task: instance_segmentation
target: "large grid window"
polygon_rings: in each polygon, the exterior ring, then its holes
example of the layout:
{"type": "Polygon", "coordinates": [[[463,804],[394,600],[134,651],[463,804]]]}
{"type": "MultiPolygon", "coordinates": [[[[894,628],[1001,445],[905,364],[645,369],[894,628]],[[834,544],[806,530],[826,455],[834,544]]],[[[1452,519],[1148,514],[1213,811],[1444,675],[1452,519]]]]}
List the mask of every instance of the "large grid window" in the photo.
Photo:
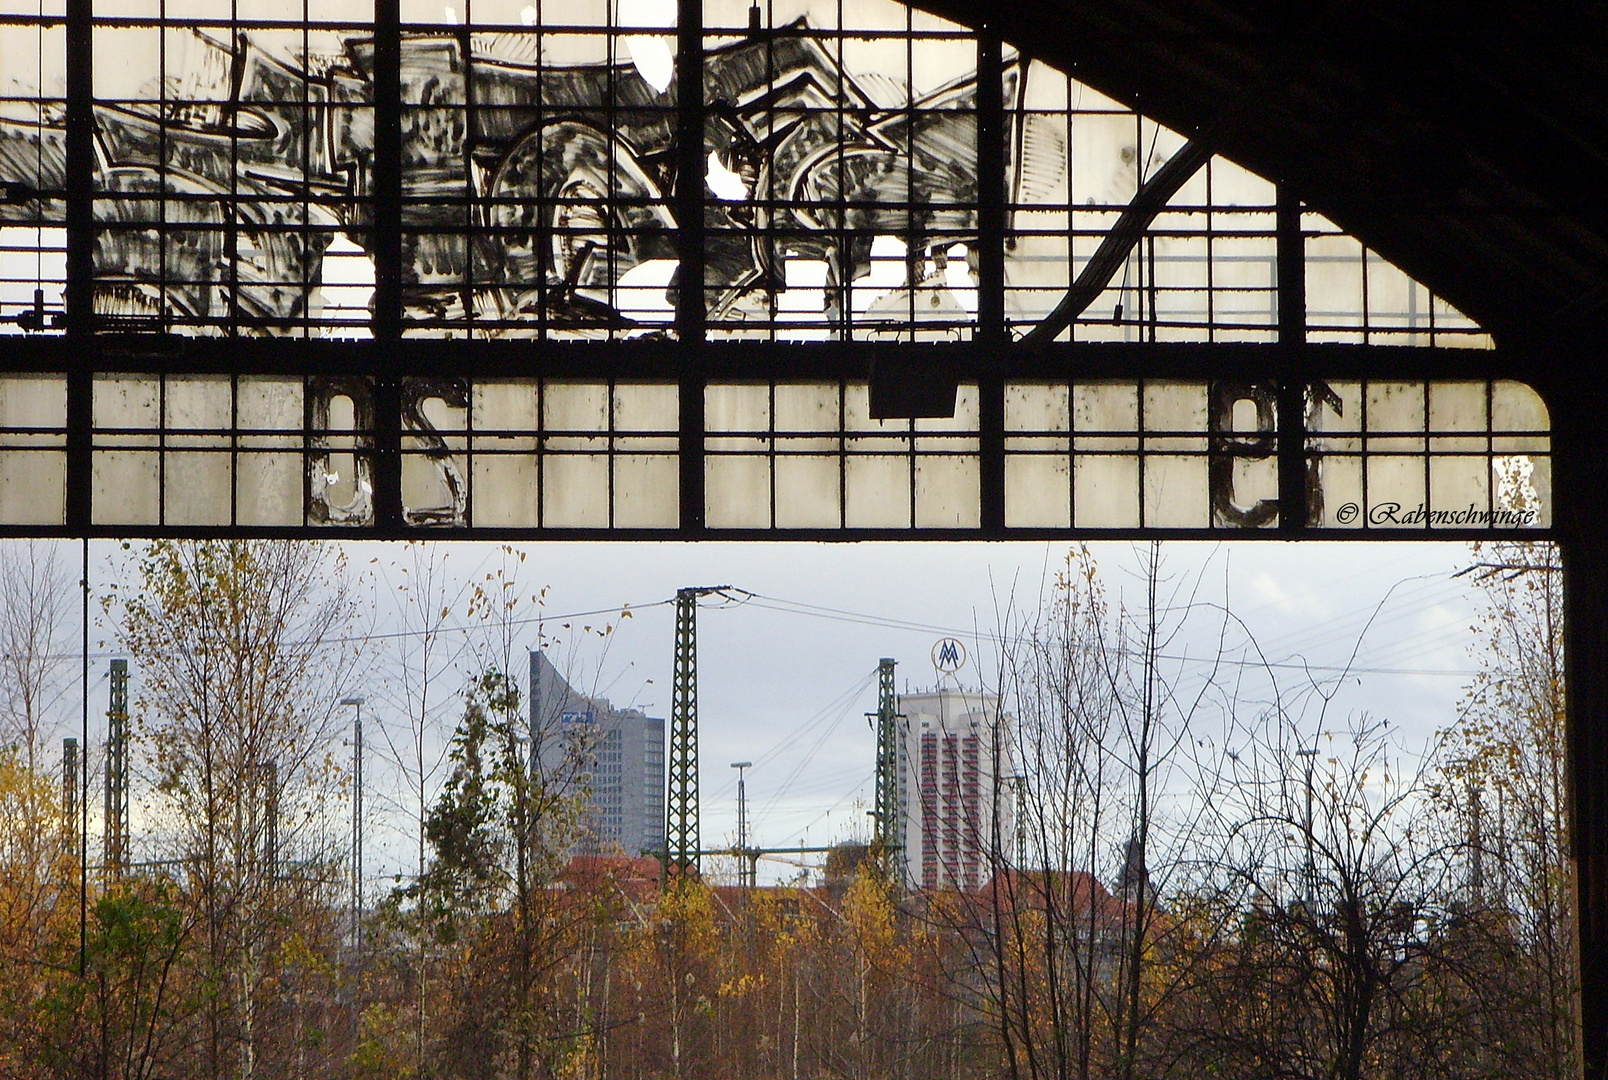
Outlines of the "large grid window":
{"type": "MultiPolygon", "coordinates": [[[[1279,324],[1275,187],[1223,158],[1188,154],[1185,139],[1038,61],[985,49],[977,33],[890,0],[712,0],[704,5],[702,85],[684,89],[677,80],[679,18],[674,0],[404,0],[391,73],[399,94],[376,101],[379,66],[372,0],[281,5],[268,0],[95,0],[93,19],[95,325],[99,330],[245,336],[368,337],[376,320],[411,337],[963,342],[982,329],[1020,338],[1077,296],[1055,336],[1072,341],[1273,341],[1279,324]],[[1153,207],[1146,193],[1171,162],[1199,162],[1153,207]],[[698,246],[702,291],[689,297],[681,266],[698,246]],[[991,191],[1005,204],[1003,221],[984,221],[991,191]],[[978,92],[983,78],[1000,80],[998,95],[978,92]]],[[[54,329],[65,285],[65,29],[59,0],[33,0],[32,9],[0,17],[0,313],[12,331],[54,329]]],[[[1479,327],[1314,213],[1305,217],[1313,340],[1485,345],[1479,327]]]]}
{"type": "Polygon", "coordinates": [[[1466,353],[1454,366],[1440,348],[1493,348],[1482,327],[1281,188],[997,39],[890,0],[703,0],[690,27],[675,0],[401,0],[394,14],[364,0],[90,0],[69,19],[62,0],[0,0],[0,333],[11,335],[0,381],[0,529],[347,531],[403,536],[424,532],[1025,536],[1073,531],[1290,534],[1307,529],[1531,530],[1551,525],[1548,416],[1537,395],[1466,353]],[[1381,382],[1379,364],[1335,345],[1411,348],[1415,374],[1456,373],[1463,381],[1381,382]],[[67,76],[83,31],[93,48],[87,78],[67,76]],[[1340,353],[1351,381],[1314,382],[1340,353]],[[1228,378],[1204,349],[1245,361],[1228,378]]]}
{"type": "Polygon", "coordinates": [[[361,291],[374,272],[363,265],[374,127],[363,39],[372,37],[373,5],[365,0],[336,0],[288,7],[270,0],[97,0],[94,12],[94,90],[99,163],[95,178],[95,310],[102,329],[214,335],[341,336],[342,328],[368,317],[347,291],[325,297],[326,257],[331,288],[361,291]]]}
{"type": "Polygon", "coordinates": [[[1476,381],[1336,381],[1313,386],[1309,406],[1309,509],[1314,522],[1325,527],[1362,529],[1447,528],[1545,528],[1553,523],[1548,409],[1531,388],[1515,381],[1476,381]]]}
{"type": "MultiPolygon", "coordinates": [[[[368,377],[337,378],[105,375],[95,380],[93,458],[95,524],[120,526],[368,527],[375,523],[375,387],[368,377]]],[[[403,512],[406,524],[419,527],[556,529],[671,528],[679,523],[677,451],[678,390],[674,384],[506,380],[407,379],[401,407],[403,512]]],[[[7,437],[40,476],[61,475],[59,449],[47,460],[35,446],[62,446],[62,434],[16,430],[7,437]]],[[[18,413],[43,392],[36,381],[12,380],[6,384],[18,413]]]]}
{"type": "Polygon", "coordinates": [[[747,3],[706,5],[705,156],[708,175],[706,306],[711,335],[720,338],[911,340],[965,340],[973,334],[978,312],[978,46],[974,35],[940,19],[898,5],[817,3],[771,4],[752,27],[747,3]]]}
{"type": "Polygon", "coordinates": [[[0,5],[0,180],[6,184],[0,204],[0,334],[57,333],[65,280],[64,126],[66,86],[64,0],[8,0],[0,5]]]}
{"type": "Polygon", "coordinates": [[[805,383],[801,384],[717,384],[706,390],[706,522],[711,529],[968,529],[979,525],[979,452],[977,387],[961,385],[953,419],[877,420],[870,416],[868,387],[862,383],[805,383]]]}
{"type": "Polygon", "coordinates": [[[64,376],[57,374],[0,375],[0,523],[23,525],[58,525],[64,520],[66,492],[66,443],[67,384],[64,376]]]}
{"type": "Polygon", "coordinates": [[[1277,422],[1276,394],[1271,387],[1248,384],[1171,381],[1099,381],[1078,383],[1008,384],[1005,401],[1005,503],[1007,527],[1103,529],[1168,528],[1257,528],[1278,525],[1277,422]]]}
{"type": "Polygon", "coordinates": [[[546,336],[565,340],[673,335],[673,306],[666,296],[677,270],[671,148],[676,128],[674,65],[676,4],[644,1],[465,0],[459,4],[405,0],[402,5],[403,274],[406,332],[415,336],[546,336]]]}

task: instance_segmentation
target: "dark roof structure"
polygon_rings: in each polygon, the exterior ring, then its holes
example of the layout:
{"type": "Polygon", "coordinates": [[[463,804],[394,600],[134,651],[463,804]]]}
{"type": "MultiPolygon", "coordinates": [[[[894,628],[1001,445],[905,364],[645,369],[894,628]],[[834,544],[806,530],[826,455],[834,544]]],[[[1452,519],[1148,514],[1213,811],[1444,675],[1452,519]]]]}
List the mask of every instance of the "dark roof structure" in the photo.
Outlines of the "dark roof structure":
{"type": "Polygon", "coordinates": [[[1555,335],[1577,335],[1608,308],[1608,208],[1602,183],[1608,172],[1608,14],[1596,4],[1463,4],[1322,1],[1296,5],[1238,0],[1030,0],[1009,4],[924,0],[916,5],[967,25],[991,25],[1010,43],[1257,172],[1293,186],[1298,195],[1496,334],[1501,345],[1552,345],[1555,335]]]}

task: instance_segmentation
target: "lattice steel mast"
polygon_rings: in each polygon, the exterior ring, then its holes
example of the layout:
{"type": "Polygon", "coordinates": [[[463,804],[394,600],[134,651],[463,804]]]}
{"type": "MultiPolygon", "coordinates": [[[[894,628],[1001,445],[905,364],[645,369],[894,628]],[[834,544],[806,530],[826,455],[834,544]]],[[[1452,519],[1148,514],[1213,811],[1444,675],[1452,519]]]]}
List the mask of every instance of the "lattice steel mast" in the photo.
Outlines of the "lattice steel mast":
{"type": "Polygon", "coordinates": [[[676,626],[671,721],[667,767],[668,783],[664,876],[666,885],[675,878],[698,876],[700,869],[699,791],[698,768],[696,610],[698,597],[722,591],[730,586],[681,588],[676,593],[676,626]]]}
{"type": "Polygon", "coordinates": [[[104,820],[103,849],[103,871],[109,881],[122,875],[128,863],[129,815],[128,798],[128,660],[114,658],[110,663],[110,681],[103,806],[104,820]]]}
{"type": "Polygon", "coordinates": [[[880,658],[878,668],[879,700],[876,718],[877,732],[873,847],[888,873],[892,874],[896,870],[898,853],[902,847],[902,834],[897,791],[898,715],[894,678],[895,658],[880,658]]]}

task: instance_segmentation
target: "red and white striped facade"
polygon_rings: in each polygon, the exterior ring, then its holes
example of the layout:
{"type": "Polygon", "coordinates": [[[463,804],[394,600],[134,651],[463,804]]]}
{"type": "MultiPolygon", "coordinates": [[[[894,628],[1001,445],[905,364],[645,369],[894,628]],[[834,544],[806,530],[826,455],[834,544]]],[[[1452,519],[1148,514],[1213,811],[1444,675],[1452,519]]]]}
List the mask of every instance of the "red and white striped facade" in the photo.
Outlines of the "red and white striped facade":
{"type": "Polygon", "coordinates": [[[907,885],[927,889],[949,888],[976,889],[989,879],[996,859],[1007,855],[1012,834],[1013,798],[1007,778],[1014,774],[1008,734],[1003,733],[1008,717],[1001,719],[997,695],[944,686],[934,691],[902,695],[899,700],[901,737],[898,758],[898,792],[903,821],[901,858],[907,885]]]}

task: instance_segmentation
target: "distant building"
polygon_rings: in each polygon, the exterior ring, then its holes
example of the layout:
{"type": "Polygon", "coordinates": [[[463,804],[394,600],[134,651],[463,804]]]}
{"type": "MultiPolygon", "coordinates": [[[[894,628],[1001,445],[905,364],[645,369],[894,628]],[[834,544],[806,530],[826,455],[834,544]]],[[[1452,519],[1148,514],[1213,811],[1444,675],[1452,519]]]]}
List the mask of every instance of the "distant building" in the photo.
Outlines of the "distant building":
{"type": "Polygon", "coordinates": [[[897,745],[897,789],[903,825],[900,859],[906,884],[913,887],[977,889],[993,875],[995,854],[1006,857],[1013,834],[1013,793],[1005,779],[1015,774],[997,695],[945,687],[899,697],[901,737],[897,745]]]}
{"type": "Polygon", "coordinates": [[[574,855],[619,854],[633,857],[665,848],[665,721],[634,708],[616,709],[606,699],[588,697],[575,691],[541,650],[530,652],[531,729],[538,740],[538,761],[584,795],[583,838],[576,844],[574,855]]]}

